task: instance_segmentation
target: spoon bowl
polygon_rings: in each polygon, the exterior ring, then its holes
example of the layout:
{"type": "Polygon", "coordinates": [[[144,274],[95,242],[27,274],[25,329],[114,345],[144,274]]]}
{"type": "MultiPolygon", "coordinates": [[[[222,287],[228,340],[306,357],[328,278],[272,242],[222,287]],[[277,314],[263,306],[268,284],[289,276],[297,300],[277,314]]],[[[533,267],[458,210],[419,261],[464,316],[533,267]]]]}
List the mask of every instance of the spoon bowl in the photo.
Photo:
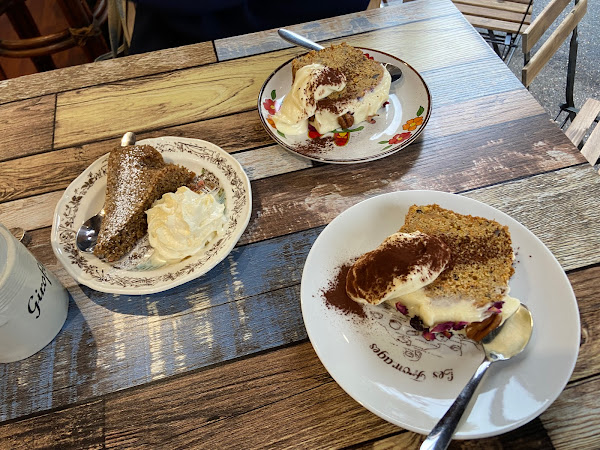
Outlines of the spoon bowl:
{"type": "MultiPolygon", "coordinates": [[[[103,208],[101,211],[84,222],[76,233],[76,243],[77,247],[80,251],[88,253],[92,252],[96,244],[103,217],[105,216],[105,212],[103,208]]],[[[121,146],[125,146],[134,145],[136,141],[136,135],[132,132],[126,132],[121,139],[121,146]]]]}
{"type": "Polygon", "coordinates": [[[447,448],[458,424],[476,389],[490,365],[495,362],[508,360],[522,352],[529,342],[533,329],[533,320],[530,312],[525,305],[521,304],[515,313],[506,320],[502,325],[491,332],[481,341],[485,352],[485,358],[474,374],[449,409],[432,430],[420,447],[421,450],[443,450],[447,448]]]}

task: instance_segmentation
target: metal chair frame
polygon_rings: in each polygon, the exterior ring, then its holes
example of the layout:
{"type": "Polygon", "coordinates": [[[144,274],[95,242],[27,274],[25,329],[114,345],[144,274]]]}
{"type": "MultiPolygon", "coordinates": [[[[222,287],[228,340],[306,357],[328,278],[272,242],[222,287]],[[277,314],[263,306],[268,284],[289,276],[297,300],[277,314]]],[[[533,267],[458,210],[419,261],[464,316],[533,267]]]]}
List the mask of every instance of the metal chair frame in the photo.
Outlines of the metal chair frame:
{"type": "Polygon", "coordinates": [[[518,47],[521,36],[522,30],[524,30],[526,16],[531,13],[533,5],[533,0],[530,0],[527,8],[522,18],[517,33],[512,33],[504,32],[504,34],[496,34],[501,32],[495,30],[489,29],[480,32],[483,39],[490,44],[499,57],[507,64],[509,63],[517,47],[518,47]],[[501,45],[503,49],[499,49],[501,45]]]}

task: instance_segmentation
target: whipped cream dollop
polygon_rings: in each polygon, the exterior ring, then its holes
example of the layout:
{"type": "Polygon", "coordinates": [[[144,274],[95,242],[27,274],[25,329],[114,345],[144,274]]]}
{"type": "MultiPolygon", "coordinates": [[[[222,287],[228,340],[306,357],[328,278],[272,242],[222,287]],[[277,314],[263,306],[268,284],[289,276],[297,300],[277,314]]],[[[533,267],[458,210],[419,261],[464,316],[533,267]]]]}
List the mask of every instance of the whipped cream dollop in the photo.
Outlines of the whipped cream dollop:
{"type": "MultiPolygon", "coordinates": [[[[341,91],[346,85],[346,77],[338,70],[326,67],[320,64],[311,64],[302,67],[296,72],[294,81],[289,93],[285,96],[280,109],[272,118],[278,130],[287,135],[299,135],[308,133],[308,118],[316,114],[317,102],[335,92],[341,91]]],[[[337,126],[337,117],[336,124],[333,129],[337,126]]]]}
{"type": "Polygon", "coordinates": [[[149,241],[155,252],[152,258],[169,263],[177,262],[187,257],[198,253],[224,234],[226,220],[225,205],[217,200],[212,193],[197,193],[184,186],[173,193],[166,193],[158,200],[154,202],[151,208],[147,211],[149,241]]]}
{"type": "Polygon", "coordinates": [[[439,238],[418,231],[413,233],[395,233],[385,239],[381,245],[374,250],[363,255],[353,264],[348,273],[346,280],[346,291],[349,297],[358,302],[377,305],[383,302],[418,290],[434,281],[446,267],[450,260],[450,251],[446,244],[439,238]]]}

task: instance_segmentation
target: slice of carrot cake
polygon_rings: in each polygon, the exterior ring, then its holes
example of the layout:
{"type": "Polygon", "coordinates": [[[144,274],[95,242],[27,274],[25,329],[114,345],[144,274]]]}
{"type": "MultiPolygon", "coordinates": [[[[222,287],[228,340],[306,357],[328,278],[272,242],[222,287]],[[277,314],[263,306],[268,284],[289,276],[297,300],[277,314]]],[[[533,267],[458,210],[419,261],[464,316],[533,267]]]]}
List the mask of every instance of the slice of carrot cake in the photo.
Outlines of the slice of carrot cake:
{"type": "Polygon", "coordinates": [[[183,167],[165,162],[161,154],[150,145],[134,145],[115,149],[109,154],[107,172],[107,187],[104,208],[105,214],[94,250],[95,255],[109,262],[116,261],[126,254],[147,231],[147,223],[146,212],[155,200],[160,199],[164,193],[176,191],[179,187],[191,183],[196,174],[183,167]]]}

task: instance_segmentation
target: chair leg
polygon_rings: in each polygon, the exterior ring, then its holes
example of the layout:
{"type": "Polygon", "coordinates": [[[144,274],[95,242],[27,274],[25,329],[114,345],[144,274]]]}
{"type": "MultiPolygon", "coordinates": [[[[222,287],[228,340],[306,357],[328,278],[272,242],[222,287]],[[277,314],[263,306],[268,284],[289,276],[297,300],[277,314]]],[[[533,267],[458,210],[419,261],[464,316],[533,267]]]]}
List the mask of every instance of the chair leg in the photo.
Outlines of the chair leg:
{"type": "Polygon", "coordinates": [[[490,41],[495,52],[499,57],[502,57],[502,55],[498,45],[496,42],[496,36],[493,30],[488,29],[487,31],[490,38],[490,41]]]}
{"type": "MultiPolygon", "coordinates": [[[[566,102],[565,107],[574,109],[574,88],[578,47],[578,34],[577,27],[575,27],[572,33],[569,48],[569,54],[567,70],[566,91],[566,102]]],[[[569,117],[572,122],[575,117],[575,113],[568,111],[569,117]]]]}

